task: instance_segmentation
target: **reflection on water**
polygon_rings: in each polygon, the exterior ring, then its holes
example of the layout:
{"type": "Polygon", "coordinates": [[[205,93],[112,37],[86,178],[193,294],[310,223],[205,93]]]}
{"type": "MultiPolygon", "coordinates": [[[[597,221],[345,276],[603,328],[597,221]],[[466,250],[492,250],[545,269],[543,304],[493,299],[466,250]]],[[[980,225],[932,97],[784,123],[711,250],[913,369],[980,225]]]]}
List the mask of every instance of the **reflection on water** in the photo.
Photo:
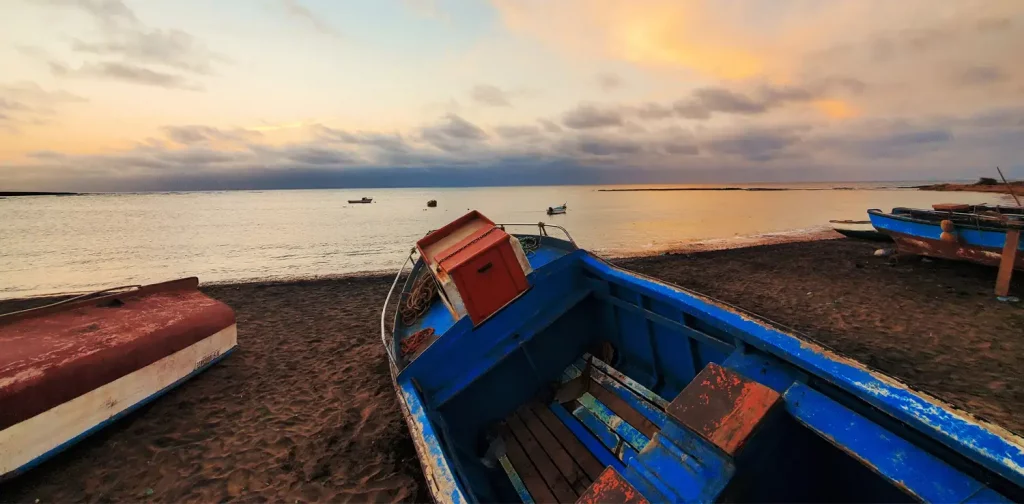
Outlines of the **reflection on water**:
{"type": "MultiPolygon", "coordinates": [[[[1010,204],[1009,196],[977,193],[946,193],[896,189],[856,190],[625,192],[599,192],[596,187],[555,187],[382,189],[134,194],[7,198],[0,200],[0,298],[56,292],[81,291],[122,284],[145,283],[193,275],[207,282],[314,276],[398,268],[414,241],[472,208],[499,222],[548,222],[565,226],[582,247],[607,255],[663,250],[691,242],[798,230],[825,229],[829,219],[866,219],[866,208],[926,207],[939,202],[1010,204]],[[568,203],[567,215],[545,216],[546,207],[568,203]],[[348,199],[373,196],[373,204],[347,204],[348,199]],[[426,209],[428,199],[438,199],[438,208],[426,209]]],[[[870,186],[870,184],[785,184],[790,187],[870,186]]]]}

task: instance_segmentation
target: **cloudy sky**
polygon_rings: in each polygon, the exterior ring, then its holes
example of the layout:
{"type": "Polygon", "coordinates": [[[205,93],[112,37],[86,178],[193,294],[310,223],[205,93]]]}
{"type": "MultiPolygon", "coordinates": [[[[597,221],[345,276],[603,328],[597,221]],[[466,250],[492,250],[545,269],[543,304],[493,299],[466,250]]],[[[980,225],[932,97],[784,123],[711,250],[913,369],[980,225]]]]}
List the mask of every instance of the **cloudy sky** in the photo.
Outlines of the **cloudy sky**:
{"type": "Polygon", "coordinates": [[[0,190],[134,190],[358,186],[780,181],[926,180],[991,176],[996,165],[1024,178],[1024,2],[989,0],[715,0],[711,1],[485,0],[0,0],[0,190]]]}

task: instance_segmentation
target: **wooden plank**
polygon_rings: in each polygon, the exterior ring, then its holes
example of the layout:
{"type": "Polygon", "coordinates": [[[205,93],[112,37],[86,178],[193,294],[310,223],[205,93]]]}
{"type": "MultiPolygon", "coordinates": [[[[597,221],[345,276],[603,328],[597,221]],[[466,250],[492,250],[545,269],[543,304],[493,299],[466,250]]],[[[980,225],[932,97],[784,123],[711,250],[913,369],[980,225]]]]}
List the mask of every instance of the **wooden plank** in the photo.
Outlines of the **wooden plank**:
{"type": "Polygon", "coordinates": [[[508,458],[506,453],[499,457],[499,461],[509,478],[521,501],[525,504],[532,504],[534,501],[523,481],[508,458]]]}
{"type": "Polygon", "coordinates": [[[557,468],[569,483],[577,495],[584,491],[591,482],[582,469],[573,461],[571,456],[539,419],[528,407],[524,406],[518,411],[517,415],[552,460],[557,468]]]}
{"type": "Polygon", "coordinates": [[[614,433],[616,437],[626,441],[635,451],[642,451],[649,441],[649,438],[620,417],[592,394],[588,392],[579,398],[579,403],[600,422],[614,433]]]}
{"type": "Polygon", "coordinates": [[[534,500],[539,503],[553,503],[558,502],[552,493],[536,468],[532,463],[521,446],[510,431],[505,434],[506,454],[510,461],[534,500]]]}
{"type": "Polygon", "coordinates": [[[593,357],[591,363],[598,369],[621,383],[632,391],[643,397],[653,404],[663,410],[668,407],[669,402],[626,375],[622,373],[600,359],[593,357]]]}
{"type": "Polygon", "coordinates": [[[529,408],[544,424],[587,475],[590,480],[596,480],[604,469],[604,465],[600,463],[597,459],[557,416],[549,409],[542,405],[534,404],[529,408]]]}
{"type": "Polygon", "coordinates": [[[657,426],[615,394],[607,390],[598,382],[591,380],[588,387],[588,391],[621,418],[650,439],[660,430],[657,426]]]}
{"type": "Polygon", "coordinates": [[[1004,297],[1008,296],[1010,284],[1018,250],[1020,238],[1020,229],[1008,229],[1001,257],[998,273],[995,292],[997,296],[1004,297]]]}
{"type": "Polygon", "coordinates": [[[549,410],[559,419],[594,456],[598,460],[602,466],[611,466],[621,471],[626,469],[621,461],[605,445],[603,441],[593,434],[590,428],[585,425],[579,418],[575,416],[574,412],[569,410],[564,405],[554,404],[549,406],[549,410]]]}
{"type": "Polygon", "coordinates": [[[640,413],[659,428],[663,427],[668,420],[668,418],[664,411],[640,396],[617,380],[597,369],[595,369],[591,375],[594,380],[610,392],[616,395],[620,399],[624,401],[631,407],[640,413]]]}
{"type": "Polygon", "coordinates": [[[516,438],[552,492],[559,502],[566,502],[575,500],[577,495],[573,490],[569,483],[559,471],[550,458],[520,419],[513,414],[507,419],[507,423],[516,438]]]}

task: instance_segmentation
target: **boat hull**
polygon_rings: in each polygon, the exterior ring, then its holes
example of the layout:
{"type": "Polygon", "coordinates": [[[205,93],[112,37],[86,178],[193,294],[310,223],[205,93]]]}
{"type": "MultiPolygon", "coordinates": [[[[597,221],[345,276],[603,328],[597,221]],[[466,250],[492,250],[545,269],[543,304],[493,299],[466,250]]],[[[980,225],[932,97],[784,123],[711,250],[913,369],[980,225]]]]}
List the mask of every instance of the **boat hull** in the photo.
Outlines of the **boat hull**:
{"type": "MultiPolygon", "coordinates": [[[[966,244],[944,242],[938,239],[929,238],[896,232],[888,233],[896,243],[898,251],[902,254],[925,256],[944,259],[970,261],[978,264],[999,267],[1001,258],[1002,248],[984,247],[966,244]]],[[[1024,271],[1024,254],[1018,253],[1014,266],[1015,270],[1024,271]]]]}
{"type": "Polygon", "coordinates": [[[176,353],[33,417],[0,431],[0,480],[12,478],[29,470],[87,437],[168,392],[222,360],[235,350],[237,331],[234,324],[176,353]]]}
{"type": "MultiPolygon", "coordinates": [[[[999,266],[1006,237],[1006,231],[990,228],[956,226],[955,241],[941,241],[942,230],[939,223],[930,223],[904,218],[897,218],[872,210],[869,214],[875,227],[895,240],[898,251],[902,254],[923,256],[953,260],[963,260],[989,266],[999,266]]],[[[1024,240],[1018,244],[1018,252],[1014,265],[1014,270],[1024,270],[1024,240]]]]}
{"type": "Polygon", "coordinates": [[[234,313],[229,307],[197,291],[198,279],[192,278],[142,287],[135,290],[0,316],[0,404],[0,479],[8,479],[29,469],[193,377],[230,354],[238,342],[234,313]]]}

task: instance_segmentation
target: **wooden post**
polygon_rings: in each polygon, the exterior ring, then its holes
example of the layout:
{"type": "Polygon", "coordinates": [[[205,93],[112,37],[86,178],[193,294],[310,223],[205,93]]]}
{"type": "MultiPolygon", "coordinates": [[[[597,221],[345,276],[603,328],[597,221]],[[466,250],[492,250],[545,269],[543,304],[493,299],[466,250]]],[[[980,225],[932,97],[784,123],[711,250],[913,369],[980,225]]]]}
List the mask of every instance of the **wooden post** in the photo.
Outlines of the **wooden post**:
{"type": "Polygon", "coordinates": [[[1020,236],[1020,229],[1016,228],[1010,228],[1007,231],[998,272],[995,292],[997,296],[1004,297],[1008,296],[1011,279],[1018,251],[1020,236]]]}

